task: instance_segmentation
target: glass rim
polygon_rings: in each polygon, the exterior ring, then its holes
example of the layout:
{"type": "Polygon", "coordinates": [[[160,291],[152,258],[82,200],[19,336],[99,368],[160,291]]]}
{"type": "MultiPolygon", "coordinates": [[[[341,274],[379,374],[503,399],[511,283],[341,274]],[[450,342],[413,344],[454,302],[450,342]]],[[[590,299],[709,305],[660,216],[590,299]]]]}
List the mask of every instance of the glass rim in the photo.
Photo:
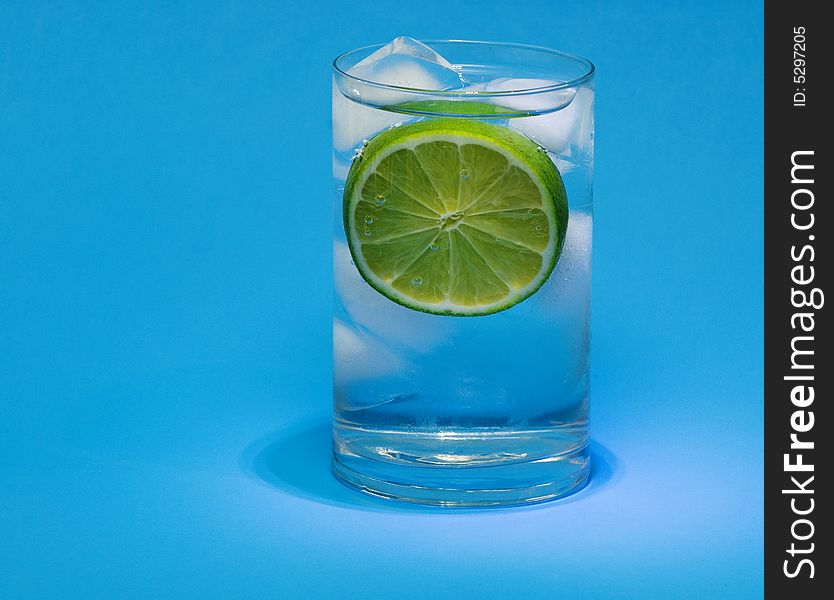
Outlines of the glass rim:
{"type": "Polygon", "coordinates": [[[578,55],[556,50],[542,46],[511,42],[495,42],[476,40],[454,39],[430,39],[422,42],[428,45],[440,43],[447,43],[468,44],[518,49],[532,51],[574,61],[584,65],[586,71],[581,75],[570,80],[549,85],[497,91],[472,90],[468,91],[454,90],[435,90],[387,84],[355,76],[340,67],[339,62],[349,55],[365,50],[375,50],[383,47],[387,44],[373,44],[364,46],[347,51],[337,56],[332,62],[332,69],[341,76],[364,85],[395,91],[421,95],[460,97],[476,97],[481,96],[496,97],[539,94],[552,92],[576,87],[591,80],[595,73],[595,66],[590,60],[578,55]]]}

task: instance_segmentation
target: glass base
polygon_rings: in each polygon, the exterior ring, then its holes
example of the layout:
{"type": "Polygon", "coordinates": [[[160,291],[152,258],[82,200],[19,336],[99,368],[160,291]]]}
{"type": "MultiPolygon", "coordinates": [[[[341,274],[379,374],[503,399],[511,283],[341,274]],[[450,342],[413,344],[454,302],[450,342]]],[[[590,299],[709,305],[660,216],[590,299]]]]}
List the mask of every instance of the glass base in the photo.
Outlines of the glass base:
{"type": "Polygon", "coordinates": [[[495,507],[525,505],[557,499],[573,493],[585,486],[589,479],[590,461],[587,444],[570,452],[532,460],[485,466],[393,465],[369,458],[347,453],[334,452],[332,471],[338,479],[349,487],[376,497],[423,505],[449,507],[495,507]]]}

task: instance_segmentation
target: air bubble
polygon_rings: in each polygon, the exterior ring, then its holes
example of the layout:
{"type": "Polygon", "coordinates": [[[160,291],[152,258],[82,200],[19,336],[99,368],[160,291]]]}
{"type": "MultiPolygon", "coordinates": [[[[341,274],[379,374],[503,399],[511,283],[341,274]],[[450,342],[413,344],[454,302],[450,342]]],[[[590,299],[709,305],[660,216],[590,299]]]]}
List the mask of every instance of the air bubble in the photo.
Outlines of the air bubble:
{"type": "Polygon", "coordinates": [[[429,249],[433,251],[438,250],[440,246],[436,242],[432,242],[429,246],[429,249]]]}
{"type": "Polygon", "coordinates": [[[470,176],[470,172],[469,170],[464,168],[460,170],[460,178],[464,180],[468,180],[470,176]]]}
{"type": "Polygon", "coordinates": [[[376,204],[381,206],[385,204],[386,200],[385,196],[381,194],[378,194],[375,196],[376,204]]]}
{"type": "Polygon", "coordinates": [[[410,284],[411,282],[411,285],[416,287],[421,285],[423,283],[423,279],[422,278],[418,276],[411,279],[410,284]]]}
{"type": "Polygon", "coordinates": [[[372,234],[371,230],[369,228],[365,228],[363,232],[366,237],[370,237],[372,234]]]}
{"type": "Polygon", "coordinates": [[[373,217],[370,215],[366,215],[364,219],[364,222],[369,225],[373,223],[374,221],[373,217]]]}
{"type": "Polygon", "coordinates": [[[537,232],[541,232],[543,228],[541,225],[537,225],[536,224],[535,229],[537,232]]]}

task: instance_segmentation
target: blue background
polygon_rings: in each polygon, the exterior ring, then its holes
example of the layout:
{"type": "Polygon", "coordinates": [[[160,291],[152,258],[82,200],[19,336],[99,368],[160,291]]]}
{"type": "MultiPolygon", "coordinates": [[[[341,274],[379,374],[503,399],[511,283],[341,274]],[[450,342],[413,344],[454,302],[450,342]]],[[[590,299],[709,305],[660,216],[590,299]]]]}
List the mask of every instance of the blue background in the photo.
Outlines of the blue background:
{"type": "Polygon", "coordinates": [[[754,598],[762,595],[762,8],[760,2],[462,2],[429,0],[401,4],[367,1],[329,3],[5,2],[0,5],[0,586],[3,598],[346,598],[754,598]],[[339,52],[402,35],[529,42],[589,56],[597,65],[593,374],[593,426],[598,466],[590,488],[562,502],[524,509],[448,513],[405,508],[356,495],[331,479],[327,471],[330,376],[330,60],[339,52]]]}

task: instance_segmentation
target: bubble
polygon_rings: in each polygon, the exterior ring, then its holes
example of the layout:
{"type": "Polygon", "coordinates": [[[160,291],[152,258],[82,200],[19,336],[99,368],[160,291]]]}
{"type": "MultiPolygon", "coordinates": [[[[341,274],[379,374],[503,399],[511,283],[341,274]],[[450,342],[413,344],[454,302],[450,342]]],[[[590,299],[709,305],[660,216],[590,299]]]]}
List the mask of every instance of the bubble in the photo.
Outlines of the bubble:
{"type": "Polygon", "coordinates": [[[465,168],[460,170],[460,178],[464,180],[468,180],[470,176],[470,171],[465,168]]]}
{"type": "Polygon", "coordinates": [[[439,245],[438,243],[434,242],[433,242],[429,245],[429,249],[433,251],[438,250],[440,246],[439,245]]]}
{"type": "Polygon", "coordinates": [[[373,217],[370,215],[366,215],[364,218],[364,222],[369,225],[373,223],[374,221],[373,217]]]}
{"type": "Polygon", "coordinates": [[[370,237],[372,234],[371,230],[369,228],[365,228],[363,232],[366,237],[370,237]]]}
{"type": "Polygon", "coordinates": [[[456,213],[452,213],[450,216],[451,219],[456,220],[460,219],[462,217],[462,213],[460,212],[454,212],[456,213]]]}
{"type": "Polygon", "coordinates": [[[536,224],[535,229],[537,232],[541,232],[543,228],[541,225],[537,225],[536,224]]]}
{"type": "Polygon", "coordinates": [[[415,287],[419,286],[423,283],[423,279],[421,277],[417,276],[417,277],[412,278],[410,282],[412,286],[416,286],[415,287]]]}
{"type": "Polygon", "coordinates": [[[386,200],[385,196],[381,194],[378,194],[375,196],[376,204],[381,206],[385,204],[386,200]]]}

